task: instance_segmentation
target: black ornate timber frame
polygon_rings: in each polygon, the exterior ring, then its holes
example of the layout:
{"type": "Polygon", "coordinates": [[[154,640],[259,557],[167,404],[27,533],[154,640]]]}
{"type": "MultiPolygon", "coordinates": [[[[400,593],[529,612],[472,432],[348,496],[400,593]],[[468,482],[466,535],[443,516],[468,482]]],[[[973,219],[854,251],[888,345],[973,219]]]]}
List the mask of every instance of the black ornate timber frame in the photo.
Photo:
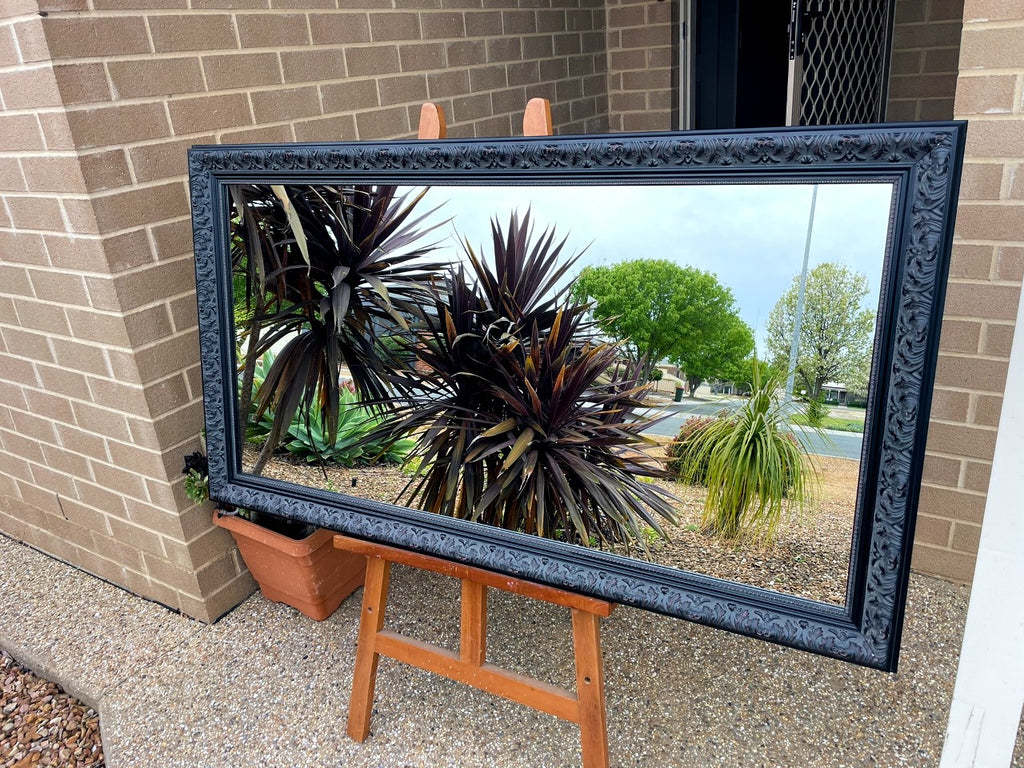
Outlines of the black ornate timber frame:
{"type": "Polygon", "coordinates": [[[964,123],[912,124],[779,129],[727,133],[671,133],[516,139],[195,147],[189,154],[201,349],[211,496],[220,502],[279,514],[382,543],[399,546],[888,671],[896,670],[909,573],[910,559],[965,132],[964,123]],[[892,182],[895,192],[872,369],[872,379],[845,607],[831,605],[424,512],[305,488],[241,472],[234,403],[232,305],[227,236],[229,183],[309,184],[313,183],[502,184],[815,182],[844,180],[892,182]]]}

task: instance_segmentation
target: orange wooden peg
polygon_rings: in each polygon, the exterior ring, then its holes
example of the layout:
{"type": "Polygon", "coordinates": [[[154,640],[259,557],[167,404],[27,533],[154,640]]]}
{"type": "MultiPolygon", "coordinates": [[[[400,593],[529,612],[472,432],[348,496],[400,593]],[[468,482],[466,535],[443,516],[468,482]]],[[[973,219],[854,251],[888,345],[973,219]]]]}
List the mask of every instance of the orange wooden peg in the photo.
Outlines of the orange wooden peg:
{"type": "Polygon", "coordinates": [[[553,136],[553,128],[550,104],[548,99],[536,97],[529,100],[524,113],[523,124],[524,136],[553,136]]]}
{"type": "Polygon", "coordinates": [[[418,134],[418,139],[441,139],[446,137],[446,121],[444,111],[440,105],[431,102],[427,102],[422,105],[419,123],[418,134]]]}

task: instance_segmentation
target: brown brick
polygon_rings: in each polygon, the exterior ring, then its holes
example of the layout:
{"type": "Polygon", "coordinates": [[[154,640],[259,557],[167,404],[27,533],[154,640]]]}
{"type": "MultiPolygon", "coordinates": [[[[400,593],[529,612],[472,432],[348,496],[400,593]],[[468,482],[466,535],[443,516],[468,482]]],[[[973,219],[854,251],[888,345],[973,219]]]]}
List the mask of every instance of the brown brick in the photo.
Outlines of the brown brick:
{"type": "Polygon", "coordinates": [[[265,9],[269,8],[269,0],[191,0],[192,9],[215,10],[256,9],[265,9]]]}
{"type": "Polygon", "coordinates": [[[992,395],[978,394],[976,398],[973,422],[981,425],[994,427],[998,426],[1000,417],[1003,398],[1002,395],[992,395]]]}
{"type": "Polygon", "coordinates": [[[20,59],[15,42],[13,28],[10,26],[0,27],[0,66],[11,66],[19,63],[20,59]]]}
{"type": "Polygon", "coordinates": [[[21,322],[21,326],[25,331],[33,330],[42,331],[48,334],[66,334],[70,332],[64,311],[67,304],[63,304],[52,301],[36,301],[26,298],[18,298],[14,300],[21,322]]]}
{"type": "Polygon", "coordinates": [[[936,547],[922,543],[914,546],[911,563],[913,571],[926,575],[939,577],[948,580],[964,583],[969,583],[973,578],[976,559],[974,555],[956,552],[943,548],[936,547]]]}
{"type": "Polygon", "coordinates": [[[63,209],[67,223],[66,230],[75,235],[95,235],[100,233],[96,222],[91,199],[66,197],[61,199],[60,204],[63,209]]]}
{"type": "Polygon", "coordinates": [[[382,107],[393,104],[407,102],[421,102],[427,99],[427,92],[426,79],[424,75],[407,75],[391,78],[380,78],[377,83],[382,107]]]}
{"type": "Polygon", "coordinates": [[[929,426],[928,449],[932,451],[985,460],[991,460],[993,454],[995,441],[995,431],[991,429],[957,424],[947,424],[933,421],[929,426]]]}
{"type": "Polygon", "coordinates": [[[23,197],[10,195],[5,200],[15,228],[29,230],[64,231],[65,227],[62,219],[60,205],[57,199],[53,197],[23,197]]]}
{"type": "Polygon", "coordinates": [[[928,514],[922,514],[918,517],[915,535],[915,541],[944,547],[949,547],[953,524],[950,519],[932,516],[928,514]]]}
{"type": "Polygon", "coordinates": [[[425,43],[423,44],[406,44],[399,48],[401,66],[402,72],[443,69],[446,65],[445,48],[443,43],[425,43]]]}
{"type": "Polygon", "coordinates": [[[937,387],[932,395],[932,418],[948,421],[966,422],[971,403],[970,395],[966,392],[957,392],[937,387]]]}
{"type": "Polygon", "coordinates": [[[988,75],[983,77],[964,77],[959,79],[956,87],[955,110],[957,115],[1008,113],[1013,112],[1016,83],[1016,75],[988,75]]]}
{"type": "Polygon", "coordinates": [[[1010,20],[1019,20],[1024,14],[1024,6],[1020,0],[965,0],[964,4],[963,19],[967,22],[1010,20]]]}
{"type": "Polygon", "coordinates": [[[392,45],[349,48],[345,51],[348,72],[351,77],[378,74],[388,74],[399,71],[400,61],[397,47],[392,45]]]}
{"type": "Polygon", "coordinates": [[[219,143],[223,144],[278,143],[295,141],[291,125],[286,123],[281,125],[268,126],[230,131],[224,131],[219,136],[219,143]]]}
{"type": "Polygon", "coordinates": [[[966,467],[964,475],[964,489],[985,493],[988,489],[991,473],[991,464],[983,462],[966,462],[966,467]]]}
{"type": "Polygon", "coordinates": [[[143,145],[130,148],[128,153],[137,181],[144,183],[185,176],[187,172],[187,149],[196,144],[213,143],[215,137],[212,134],[200,137],[191,137],[186,139],[143,145]]]}
{"type": "Polygon", "coordinates": [[[280,119],[282,115],[292,118],[300,118],[313,116],[321,114],[319,93],[315,85],[306,87],[253,92],[250,97],[252,102],[254,115],[257,123],[266,123],[280,119]]]}
{"type": "Polygon", "coordinates": [[[125,516],[125,498],[121,495],[113,492],[106,487],[81,478],[76,478],[75,483],[78,498],[82,503],[100,510],[109,515],[122,518],[125,516]]]}
{"type": "Polygon", "coordinates": [[[310,22],[313,43],[317,45],[336,45],[369,42],[371,38],[368,17],[366,13],[333,13],[329,14],[310,14],[310,22]]]}
{"type": "Polygon", "coordinates": [[[976,119],[969,125],[966,152],[968,157],[1001,157],[1012,158],[1019,157],[1019,148],[1024,142],[1024,120],[991,119],[976,119]]]}
{"type": "MultiPolygon", "coordinates": [[[[54,350],[57,364],[70,370],[102,376],[109,375],[109,371],[103,349],[97,346],[58,337],[51,339],[51,344],[54,350]]],[[[73,421],[69,410],[69,421],[73,421]]]]}
{"type": "Polygon", "coordinates": [[[79,160],[81,171],[87,190],[91,192],[102,191],[129,185],[132,182],[124,151],[120,149],[112,149],[80,155],[79,160]]]}
{"type": "Polygon", "coordinates": [[[346,73],[344,54],[340,49],[331,48],[326,50],[310,49],[299,51],[284,51],[280,55],[286,83],[320,82],[345,78],[346,73]]]}
{"type": "Polygon", "coordinates": [[[480,40],[464,40],[446,44],[446,51],[449,67],[454,67],[481,64],[487,62],[487,56],[484,42],[480,40]]]}
{"type": "MultiPolygon", "coordinates": [[[[1015,320],[1021,289],[1015,285],[951,282],[948,289],[945,308],[946,315],[954,316],[981,317],[994,320],[1015,320]]],[[[1004,210],[1004,218],[1012,218],[1004,210]]],[[[992,210],[999,210],[994,206],[992,210]]]]}
{"type": "MultiPolygon", "coordinates": [[[[168,296],[193,290],[195,277],[190,259],[178,259],[155,263],[142,269],[114,278],[122,309],[126,312],[164,299],[168,296]]],[[[162,336],[165,325],[166,308],[162,305],[126,315],[124,319],[130,335],[135,345],[154,340],[149,333],[144,333],[144,341],[137,335],[140,330],[154,326],[159,329],[162,336]],[[140,312],[149,313],[144,316],[140,312]]]]}
{"type": "Polygon", "coordinates": [[[886,120],[894,122],[900,121],[904,122],[911,121],[916,121],[918,118],[918,102],[915,100],[891,100],[887,103],[886,112],[886,120]]]}
{"type": "Polygon", "coordinates": [[[969,162],[964,165],[961,183],[961,200],[999,200],[1003,171],[1003,164],[997,162],[991,163],[977,163],[969,162]]]}
{"type": "Polygon", "coordinates": [[[102,231],[114,231],[142,225],[151,222],[154,211],[159,211],[162,217],[171,217],[184,215],[189,211],[185,189],[183,183],[174,182],[151,187],[135,188],[95,197],[93,203],[97,221],[102,231]]]}
{"type": "Polygon", "coordinates": [[[243,48],[282,47],[306,45],[310,43],[305,14],[284,14],[276,13],[271,15],[255,14],[236,15],[239,34],[243,48]]]}
{"type": "Polygon", "coordinates": [[[994,254],[994,248],[990,245],[978,245],[958,243],[954,246],[950,267],[950,278],[988,279],[991,273],[994,254]]]}
{"type": "Polygon", "coordinates": [[[50,16],[43,20],[49,51],[54,59],[106,57],[120,55],[150,53],[150,46],[143,16],[92,17],[91,16],[50,16]]]}
{"type": "Polygon", "coordinates": [[[1024,279],[1024,248],[1017,246],[1010,246],[1004,245],[997,248],[996,253],[996,279],[1019,282],[1024,279]]]}
{"type": "Polygon", "coordinates": [[[83,108],[66,111],[68,124],[79,149],[107,146],[151,139],[161,138],[168,135],[169,131],[163,106],[159,104],[134,104],[83,108]]]}
{"type": "MultiPolygon", "coordinates": [[[[151,262],[153,258],[149,241],[144,231],[139,230],[104,238],[103,242],[104,255],[111,272],[116,273],[151,262]]],[[[105,278],[94,278],[98,280],[105,278]]]]}
{"type": "Polygon", "coordinates": [[[390,138],[408,133],[410,129],[408,113],[404,108],[398,108],[382,109],[356,114],[356,124],[359,139],[366,140],[390,138]]]}
{"type": "MultiPolygon", "coordinates": [[[[420,23],[423,39],[461,38],[467,35],[465,13],[445,11],[444,12],[424,13],[420,15],[420,23]]],[[[499,30],[500,28],[500,14],[496,14],[499,18],[499,30]]],[[[471,32],[470,36],[474,36],[471,32]]]]}
{"type": "Polygon", "coordinates": [[[109,517],[101,512],[74,499],[66,498],[61,500],[61,510],[69,521],[76,525],[105,534],[109,533],[108,521],[109,517]]]}
{"type": "Polygon", "coordinates": [[[922,479],[924,483],[949,487],[956,487],[959,482],[962,463],[960,459],[929,454],[925,458],[922,479]]]}
{"type": "Polygon", "coordinates": [[[231,15],[205,14],[183,14],[181,15],[155,15],[149,17],[149,23],[152,34],[154,47],[157,53],[187,51],[211,51],[237,48],[233,19],[231,15]]]}
{"type": "Polygon", "coordinates": [[[183,58],[156,58],[145,60],[112,61],[107,64],[116,99],[125,99],[152,96],[185,94],[204,91],[204,85],[199,59],[192,57],[183,58]]]}
{"type": "Polygon", "coordinates": [[[248,101],[243,93],[228,95],[206,96],[171,101],[168,105],[172,126],[175,134],[181,135],[208,131],[220,128],[237,127],[253,124],[248,101]]]}
{"type": "Polygon", "coordinates": [[[890,87],[890,98],[897,98],[952,98],[957,89],[957,77],[955,73],[931,74],[923,74],[910,78],[894,78],[890,87]]]}
{"type": "Polygon", "coordinates": [[[495,62],[514,61],[521,60],[522,56],[522,48],[520,39],[512,37],[510,38],[500,37],[486,40],[486,58],[487,62],[495,62]]]}
{"type": "MultiPolygon", "coordinates": [[[[66,426],[74,423],[74,415],[71,405],[66,397],[30,388],[24,388],[23,395],[30,412],[37,416],[46,418],[61,423],[55,425],[55,429],[62,429],[66,426]]],[[[45,445],[43,451],[45,458],[46,452],[45,445]]]]}
{"type": "Polygon", "coordinates": [[[64,304],[88,305],[88,296],[82,276],[65,272],[58,272],[31,270],[30,277],[36,298],[59,305],[64,304]]]}
{"type": "Polygon", "coordinates": [[[42,235],[5,231],[0,231],[0,251],[3,255],[3,261],[39,265],[48,265],[48,260],[44,246],[44,241],[42,235]]]}
{"type": "Polygon", "coordinates": [[[109,525],[112,538],[135,550],[161,556],[165,555],[161,537],[156,533],[140,526],[115,518],[109,518],[109,525]]]}
{"type": "Polygon", "coordinates": [[[90,389],[86,376],[76,372],[57,367],[53,367],[39,363],[36,367],[41,383],[47,390],[63,394],[78,399],[86,400],[90,399],[90,389]]]}
{"type": "Polygon", "coordinates": [[[384,13],[370,13],[369,18],[371,38],[374,42],[382,42],[402,40],[420,40],[419,17],[416,13],[394,12],[386,12],[384,13]]]}
{"type": "Polygon", "coordinates": [[[429,98],[435,100],[446,97],[461,96],[469,91],[469,76],[467,70],[450,70],[444,73],[428,74],[427,79],[429,98]]]}
{"type": "Polygon", "coordinates": [[[957,521],[953,527],[951,543],[953,549],[971,554],[977,553],[980,540],[981,526],[979,525],[957,521]]]}
{"type": "Polygon", "coordinates": [[[5,72],[0,72],[0,90],[4,95],[5,107],[9,110],[27,110],[60,105],[62,101],[52,68],[48,65],[5,72]]]}
{"type": "MultiPolygon", "coordinates": [[[[53,444],[57,443],[55,427],[50,419],[16,411],[12,411],[11,416],[18,434],[24,438],[53,444]]],[[[18,450],[23,455],[30,454],[23,447],[18,450]]]]}
{"type": "Polygon", "coordinates": [[[56,155],[24,157],[21,164],[29,188],[35,192],[51,192],[82,193],[86,192],[86,186],[82,174],[78,158],[56,155]]]}
{"type": "Polygon", "coordinates": [[[919,50],[911,51],[893,51],[890,67],[890,75],[893,80],[901,76],[917,74],[922,71],[924,56],[924,52],[919,50]]]}
{"type": "Polygon", "coordinates": [[[21,165],[17,157],[4,157],[0,159],[0,189],[4,192],[18,191],[24,192],[29,191],[24,176],[21,169],[21,165]]]}
{"type": "Polygon", "coordinates": [[[0,115],[0,133],[4,138],[4,148],[9,151],[30,151],[43,150],[45,147],[42,134],[38,123],[33,115],[0,115]]]}
{"type": "Polygon", "coordinates": [[[983,389],[989,391],[998,391],[1005,382],[1007,366],[1006,361],[1001,361],[959,356],[940,353],[935,376],[935,385],[972,389],[983,389]]]}
{"type": "Polygon", "coordinates": [[[1020,68],[1021,31],[1020,27],[989,27],[968,27],[963,29],[961,40],[960,68],[964,70],[1015,68],[1020,68]]]}
{"type": "Polygon", "coordinates": [[[163,340],[151,346],[136,351],[135,358],[143,384],[166,377],[180,370],[184,361],[195,361],[199,359],[198,335],[195,331],[163,340]]]}
{"type": "Polygon", "coordinates": [[[945,22],[930,22],[915,24],[896,25],[893,32],[893,50],[920,48],[945,47],[955,44],[959,40],[962,24],[958,21],[947,21],[945,22]]]}
{"type": "Polygon", "coordinates": [[[73,335],[78,338],[103,342],[109,344],[127,346],[129,343],[122,318],[113,314],[101,313],[91,309],[83,309],[72,307],[66,307],[65,311],[73,335]]]}
{"type": "Polygon", "coordinates": [[[921,489],[919,508],[921,514],[931,514],[963,521],[980,523],[984,514],[985,498],[983,494],[968,493],[960,490],[923,485],[921,489]]]}
{"type": "Polygon", "coordinates": [[[208,88],[212,91],[282,83],[282,79],[277,53],[238,53],[225,55],[206,56],[202,57],[202,63],[206,76],[208,88]]]}
{"type": "Polygon", "coordinates": [[[156,244],[156,257],[158,261],[168,261],[184,255],[190,255],[192,250],[192,239],[191,220],[187,218],[152,227],[153,238],[156,244]]]}
{"type": "Polygon", "coordinates": [[[920,52],[924,54],[924,62],[922,70],[927,73],[957,73],[959,68],[959,45],[946,48],[933,48],[920,52]]]}
{"type": "Polygon", "coordinates": [[[941,98],[921,99],[918,101],[919,107],[919,116],[921,120],[949,120],[954,117],[953,106],[953,98],[951,94],[949,97],[941,98]]]}
{"type": "Polygon", "coordinates": [[[101,437],[67,425],[59,425],[57,431],[61,446],[71,452],[89,457],[98,458],[102,460],[107,459],[106,443],[101,437]]]}
{"type": "Polygon", "coordinates": [[[1004,357],[1009,357],[1014,331],[1014,326],[1010,324],[985,323],[981,348],[982,354],[1004,357]]]}
{"type": "Polygon", "coordinates": [[[150,412],[153,416],[159,416],[186,405],[191,401],[185,377],[179,374],[153,383],[146,387],[145,392],[146,401],[150,412]]]}
{"type": "Polygon", "coordinates": [[[479,119],[487,116],[490,110],[490,95],[485,93],[453,99],[453,120],[463,121],[479,119]]]}

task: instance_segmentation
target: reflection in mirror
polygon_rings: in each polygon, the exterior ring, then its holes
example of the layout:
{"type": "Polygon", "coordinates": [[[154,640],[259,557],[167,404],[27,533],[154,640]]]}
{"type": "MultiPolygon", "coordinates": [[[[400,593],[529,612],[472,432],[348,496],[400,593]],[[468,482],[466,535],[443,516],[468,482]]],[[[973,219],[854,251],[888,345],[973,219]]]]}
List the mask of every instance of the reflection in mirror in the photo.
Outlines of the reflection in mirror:
{"type": "Polygon", "coordinates": [[[871,358],[893,200],[891,183],[842,183],[607,186],[229,186],[241,470],[299,485],[447,514],[824,602],[844,604],[859,483],[871,358]]]}

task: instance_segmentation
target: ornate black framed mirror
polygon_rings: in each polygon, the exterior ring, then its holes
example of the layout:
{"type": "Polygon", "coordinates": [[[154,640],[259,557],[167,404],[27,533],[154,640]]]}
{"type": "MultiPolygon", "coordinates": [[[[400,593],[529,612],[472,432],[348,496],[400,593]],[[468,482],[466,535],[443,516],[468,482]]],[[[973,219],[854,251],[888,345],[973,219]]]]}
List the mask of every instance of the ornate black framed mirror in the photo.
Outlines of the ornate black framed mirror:
{"type": "Polygon", "coordinates": [[[493,140],[195,147],[189,154],[211,497],[222,503],[278,515],[885,670],[896,668],[964,135],[960,122],[712,133],[677,133],[493,140]],[[703,500],[718,480],[665,475],[662,451],[695,417],[702,423],[733,424],[747,417],[775,422],[807,459],[815,496],[805,509],[796,503],[802,483],[782,465],[781,523],[714,532],[703,500]],[[861,427],[852,436],[806,424],[807,409],[820,405],[850,412],[861,427]],[[399,492],[375,495],[374,484],[391,473],[399,492]],[[827,325],[834,350],[807,340],[827,325]],[[756,370],[771,362],[792,381],[756,370]],[[405,468],[381,466],[386,457],[406,458],[405,468]]]}

